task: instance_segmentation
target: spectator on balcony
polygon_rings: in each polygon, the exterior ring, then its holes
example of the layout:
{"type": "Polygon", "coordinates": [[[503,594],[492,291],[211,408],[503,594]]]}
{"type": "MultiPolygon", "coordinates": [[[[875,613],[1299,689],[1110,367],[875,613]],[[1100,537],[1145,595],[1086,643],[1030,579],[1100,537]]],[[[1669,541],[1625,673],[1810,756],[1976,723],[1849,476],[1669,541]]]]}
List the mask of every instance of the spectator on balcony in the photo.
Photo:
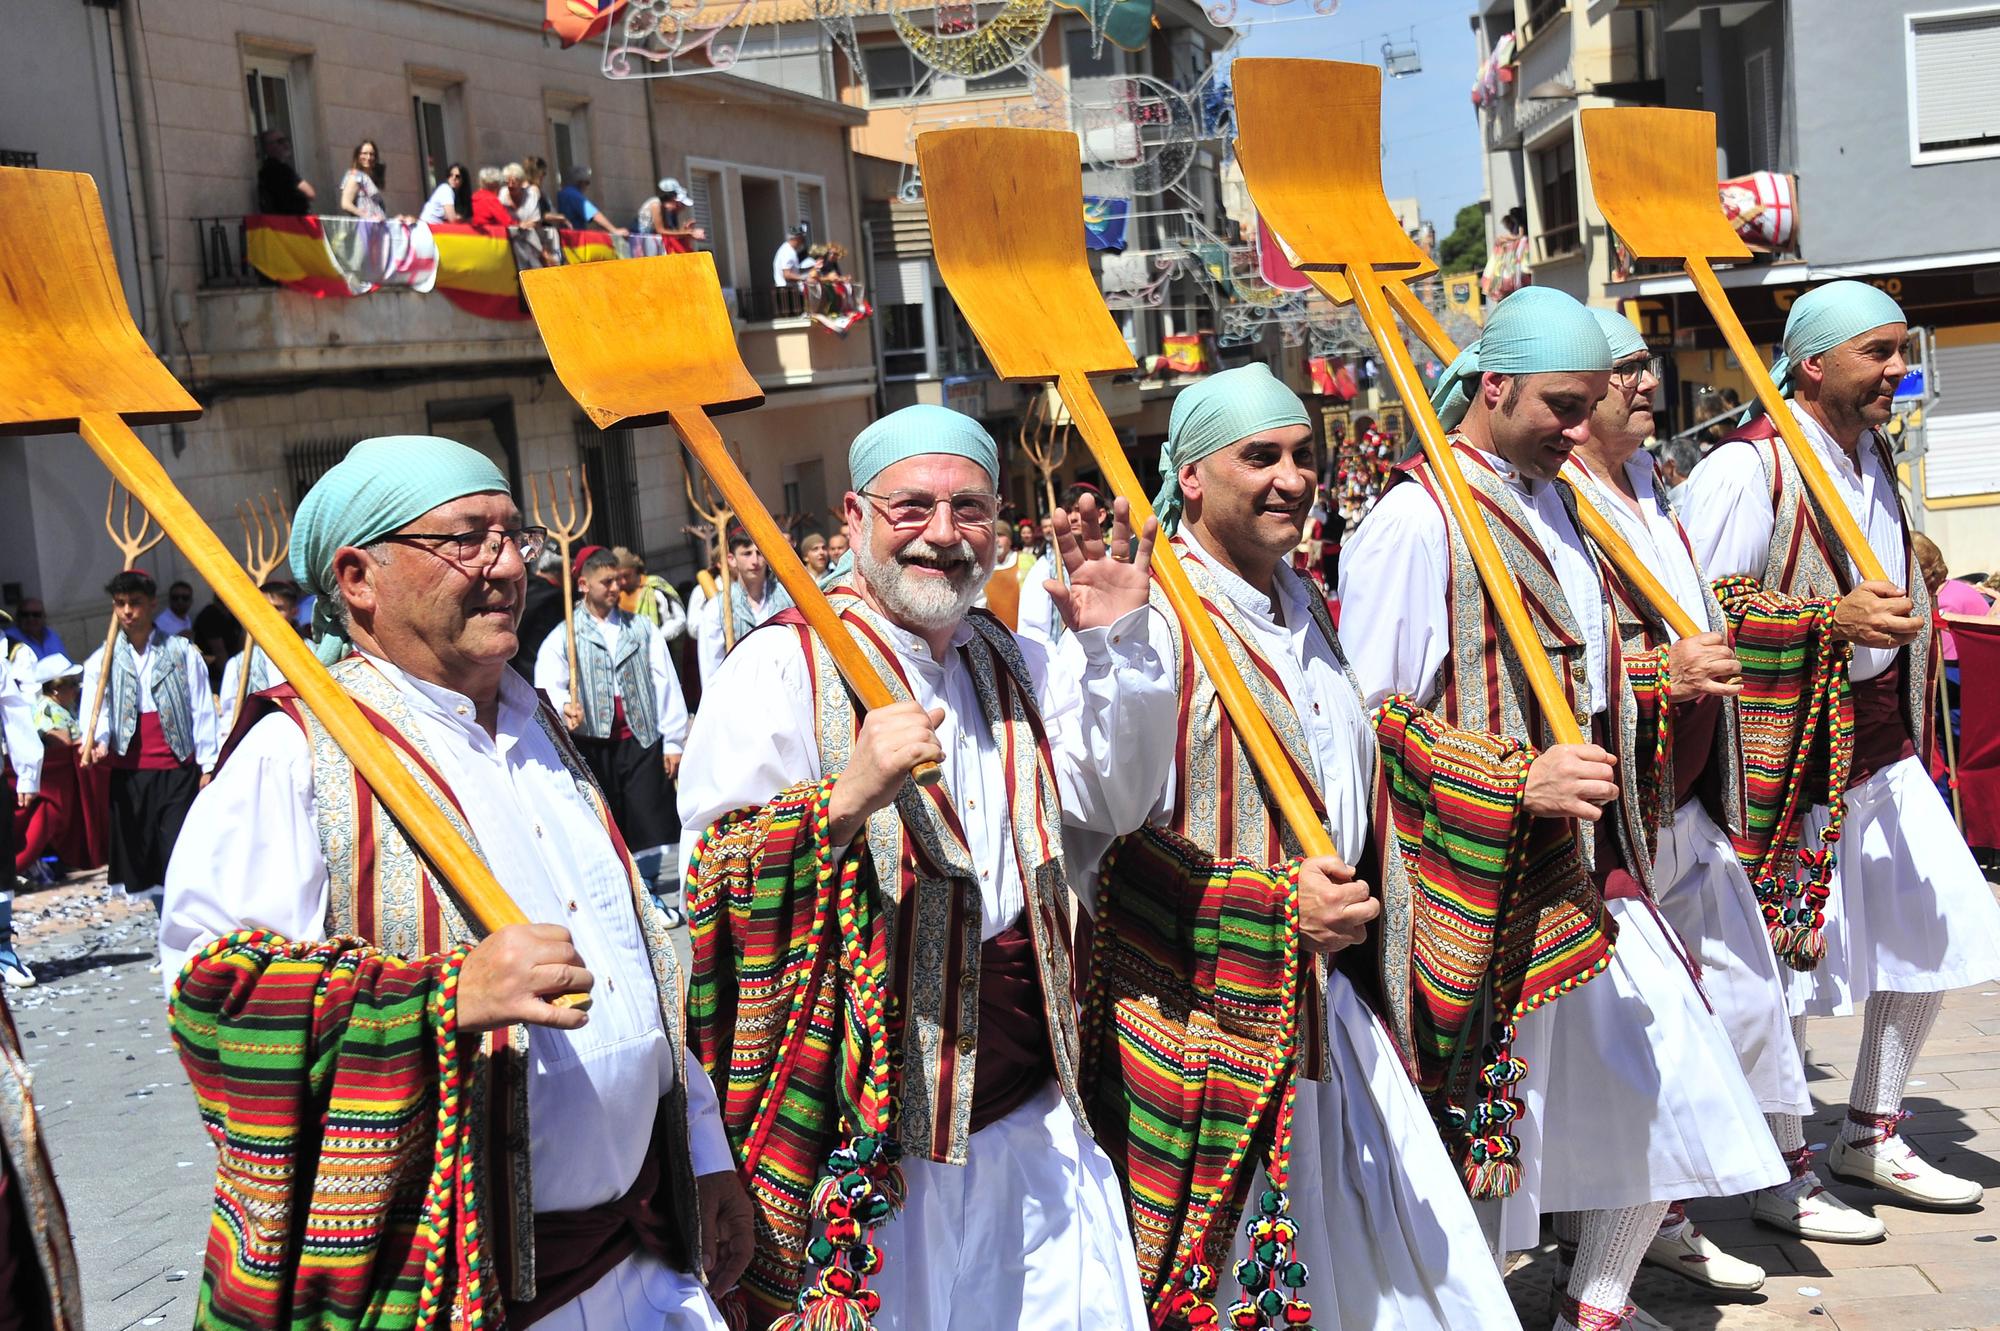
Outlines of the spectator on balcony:
{"type": "Polygon", "coordinates": [[[823,281],[836,280],[844,277],[841,264],[845,257],[844,247],[834,242],[812,245],[809,252],[815,276],[823,281]]]}
{"type": "Polygon", "coordinates": [[[806,231],[801,227],[795,227],[790,231],[773,258],[773,284],[779,288],[800,288],[806,279],[814,274],[814,264],[807,254],[808,243],[806,231]]]}
{"type": "Polygon", "coordinates": [[[48,627],[44,604],[39,598],[27,597],[20,602],[12,624],[6,627],[4,638],[27,648],[37,660],[64,654],[66,650],[62,639],[56,631],[48,627]]]}
{"type": "Polygon", "coordinates": [[[479,187],[472,196],[470,221],[476,226],[497,227],[511,230],[519,225],[518,220],[507,207],[500,193],[504,180],[503,173],[499,167],[487,166],[479,169],[478,176],[479,187]]]}
{"type": "Polygon", "coordinates": [[[425,204],[420,214],[420,220],[427,224],[446,224],[466,221],[470,214],[470,200],[467,188],[468,175],[462,164],[453,163],[425,204]]]}
{"type": "Polygon", "coordinates": [[[376,174],[380,168],[380,155],[376,144],[371,140],[364,140],[355,148],[349,169],[342,179],[339,205],[343,212],[367,221],[385,221],[387,216],[376,174]]]}
{"type": "Polygon", "coordinates": [[[580,163],[569,167],[562,189],[557,194],[557,208],[572,229],[584,230],[593,226],[620,237],[630,234],[627,228],[616,226],[587,196],[587,191],[592,179],[592,171],[588,166],[580,163]]]}
{"type": "Polygon", "coordinates": [[[509,163],[502,171],[506,183],[503,198],[522,225],[535,226],[544,223],[547,206],[540,184],[546,173],[546,163],[538,157],[529,157],[525,163],[509,163]]]}
{"type": "Polygon", "coordinates": [[[261,159],[257,179],[258,208],[261,213],[290,216],[302,216],[311,212],[316,196],[313,186],[300,177],[293,164],[292,146],[287,133],[271,128],[259,136],[261,159]]]}
{"type": "Polygon", "coordinates": [[[637,233],[643,235],[653,234],[680,239],[688,250],[692,250],[695,242],[707,239],[707,230],[695,224],[691,211],[693,200],[676,178],[668,177],[658,181],[658,193],[640,206],[637,218],[637,233]]]}

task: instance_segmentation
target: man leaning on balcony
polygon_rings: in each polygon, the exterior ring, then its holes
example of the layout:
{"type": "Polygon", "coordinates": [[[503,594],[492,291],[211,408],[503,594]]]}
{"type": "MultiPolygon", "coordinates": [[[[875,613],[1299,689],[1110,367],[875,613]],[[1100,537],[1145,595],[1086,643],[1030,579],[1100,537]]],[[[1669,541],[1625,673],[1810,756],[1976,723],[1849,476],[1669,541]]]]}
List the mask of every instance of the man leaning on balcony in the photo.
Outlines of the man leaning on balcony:
{"type": "Polygon", "coordinates": [[[300,177],[293,163],[292,146],[287,134],[282,130],[268,129],[259,136],[261,159],[257,179],[258,211],[265,214],[301,216],[311,212],[316,196],[313,186],[300,177]]]}

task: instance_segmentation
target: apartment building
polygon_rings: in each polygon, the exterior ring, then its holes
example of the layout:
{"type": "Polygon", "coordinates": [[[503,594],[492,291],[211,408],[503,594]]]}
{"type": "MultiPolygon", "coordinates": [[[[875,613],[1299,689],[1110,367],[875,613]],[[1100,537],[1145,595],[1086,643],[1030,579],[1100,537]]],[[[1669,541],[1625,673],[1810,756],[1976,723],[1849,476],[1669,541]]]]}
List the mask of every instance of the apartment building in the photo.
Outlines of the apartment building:
{"type": "MultiPolygon", "coordinates": [[[[765,406],[720,420],[769,508],[824,519],[848,440],[876,414],[874,352],[865,326],[840,337],[773,289],[771,257],[790,225],[807,218],[815,235],[852,243],[861,230],[848,135],[868,117],[837,99],[728,74],[631,82],[605,80],[591,45],[563,52],[541,35],[539,8],[500,0],[359,0],[335,8],[293,0],[127,0],[124,4],[43,5],[35,37],[0,51],[0,161],[90,173],[98,181],[129,302],[148,340],[207,409],[198,421],[141,432],[210,524],[233,539],[239,501],[275,492],[290,503],[356,440],[375,434],[442,433],[491,452],[524,494],[527,476],[586,463],[595,510],[592,540],[632,545],[677,576],[693,568],[681,450],[666,429],[597,431],[553,376],[533,322],[472,314],[439,293],[387,288],[354,298],[320,297],[272,284],[251,262],[244,216],[257,213],[258,134],[285,131],[320,212],[332,213],[354,147],[365,139],[379,145],[388,211],[414,215],[448,163],[478,167],[542,157],[557,175],[576,162],[593,167],[592,199],[626,227],[662,175],[687,185],[734,307],[741,351],[767,396],[765,406]]],[[[0,594],[41,596],[72,644],[101,632],[104,582],[117,558],[100,530],[107,479],[77,439],[0,439],[0,594]]],[[[634,340],[674,336],[672,310],[628,329],[634,340]]],[[[165,546],[149,562],[163,582],[187,570],[165,546]]]]}

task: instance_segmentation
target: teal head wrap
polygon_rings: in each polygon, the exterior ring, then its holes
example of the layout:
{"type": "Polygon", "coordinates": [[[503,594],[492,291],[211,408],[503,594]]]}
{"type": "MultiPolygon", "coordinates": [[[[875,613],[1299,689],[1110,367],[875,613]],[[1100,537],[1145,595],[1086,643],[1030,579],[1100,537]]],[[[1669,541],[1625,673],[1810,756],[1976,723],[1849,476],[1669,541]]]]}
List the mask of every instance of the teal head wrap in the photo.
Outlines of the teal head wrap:
{"type": "Polygon", "coordinates": [[[998,448],[990,434],[972,417],[939,405],[918,404],[902,408],[873,422],[854,439],[849,451],[850,487],[863,490],[888,466],[909,458],[931,454],[961,456],[978,463],[998,485],[998,448]]]}
{"type": "Polygon", "coordinates": [[[1792,305],[1785,328],[1782,353],[1771,367],[1772,378],[1782,396],[1791,397],[1794,389],[1793,372],[1799,360],[1821,354],[1878,327],[1908,322],[1901,305],[1885,292],[1869,284],[1852,280],[1835,280],[1800,296],[1792,305]]]}
{"type": "Polygon", "coordinates": [[[1311,424],[1301,398],[1260,363],[1254,363],[1214,374],[1177,395],[1170,418],[1168,438],[1160,453],[1159,468],[1163,483],[1153,502],[1162,532],[1170,535],[1178,529],[1184,503],[1177,475],[1180,468],[1266,430],[1311,424]]]}
{"type": "Polygon", "coordinates": [[[323,660],[334,661],[347,652],[349,643],[334,612],[333,556],[340,547],[367,545],[382,539],[432,509],[471,494],[511,492],[506,476],[485,455],[457,442],[431,436],[385,436],[362,441],[318,480],[299,505],[291,533],[290,560],[294,574],[316,598],[314,613],[315,648],[323,660]]]}
{"type": "Polygon", "coordinates": [[[1603,331],[1587,308],[1561,291],[1545,287],[1523,287],[1494,306],[1485,323],[1481,338],[1464,349],[1439,379],[1431,397],[1441,422],[1448,429],[1456,428],[1470,409],[1472,386],[1484,372],[1513,375],[1559,372],[1598,372],[1610,370],[1613,357],[1603,331]]]}
{"type": "Polygon", "coordinates": [[[1630,356],[1647,352],[1648,348],[1639,330],[1620,312],[1593,306],[1588,310],[1596,321],[1607,342],[1614,363],[1630,356]]]}

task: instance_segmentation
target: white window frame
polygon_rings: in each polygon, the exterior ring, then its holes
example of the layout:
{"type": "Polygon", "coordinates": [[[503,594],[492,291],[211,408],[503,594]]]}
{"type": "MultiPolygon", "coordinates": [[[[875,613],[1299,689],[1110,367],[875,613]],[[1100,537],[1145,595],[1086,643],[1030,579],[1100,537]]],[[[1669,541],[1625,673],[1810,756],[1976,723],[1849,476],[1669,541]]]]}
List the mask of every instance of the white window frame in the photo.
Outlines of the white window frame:
{"type": "Polygon", "coordinates": [[[557,126],[561,125],[568,130],[572,152],[572,161],[592,166],[592,144],[589,99],[566,94],[545,93],[544,101],[546,129],[548,140],[548,160],[558,182],[564,179],[564,169],[557,147],[557,126]]]}
{"type": "MultiPolygon", "coordinates": [[[[465,103],[465,77],[453,71],[407,66],[406,71],[407,90],[412,102],[413,159],[418,172],[422,198],[427,201],[438,185],[444,181],[452,160],[456,158],[465,166],[469,175],[476,173],[477,167],[472,161],[470,120],[465,103]],[[418,99],[433,102],[441,108],[441,118],[446,139],[446,150],[437,164],[437,178],[431,179],[426,170],[424,142],[419,132],[414,103],[418,99]],[[455,149],[450,146],[455,140],[460,145],[455,149]]],[[[468,180],[468,190],[477,182],[468,180]]],[[[552,194],[548,206],[553,207],[552,194]]]]}
{"type": "MultiPolygon", "coordinates": [[[[248,105],[248,80],[251,75],[280,77],[285,81],[287,109],[294,167],[308,182],[320,178],[320,147],[312,86],[313,49],[288,42],[246,35],[239,40],[240,65],[253,154],[259,151],[256,107],[248,105]]],[[[342,160],[339,171],[344,174],[347,164],[342,160]]]]}
{"type": "Polygon", "coordinates": [[[1983,146],[1945,149],[1926,149],[1921,146],[1916,63],[1916,38],[1918,23],[1973,17],[2000,17],[2000,5],[1988,3],[1951,9],[1908,13],[1904,15],[1906,66],[1906,117],[1908,122],[1910,159],[1912,166],[2000,158],[2000,142],[1983,146]]]}

